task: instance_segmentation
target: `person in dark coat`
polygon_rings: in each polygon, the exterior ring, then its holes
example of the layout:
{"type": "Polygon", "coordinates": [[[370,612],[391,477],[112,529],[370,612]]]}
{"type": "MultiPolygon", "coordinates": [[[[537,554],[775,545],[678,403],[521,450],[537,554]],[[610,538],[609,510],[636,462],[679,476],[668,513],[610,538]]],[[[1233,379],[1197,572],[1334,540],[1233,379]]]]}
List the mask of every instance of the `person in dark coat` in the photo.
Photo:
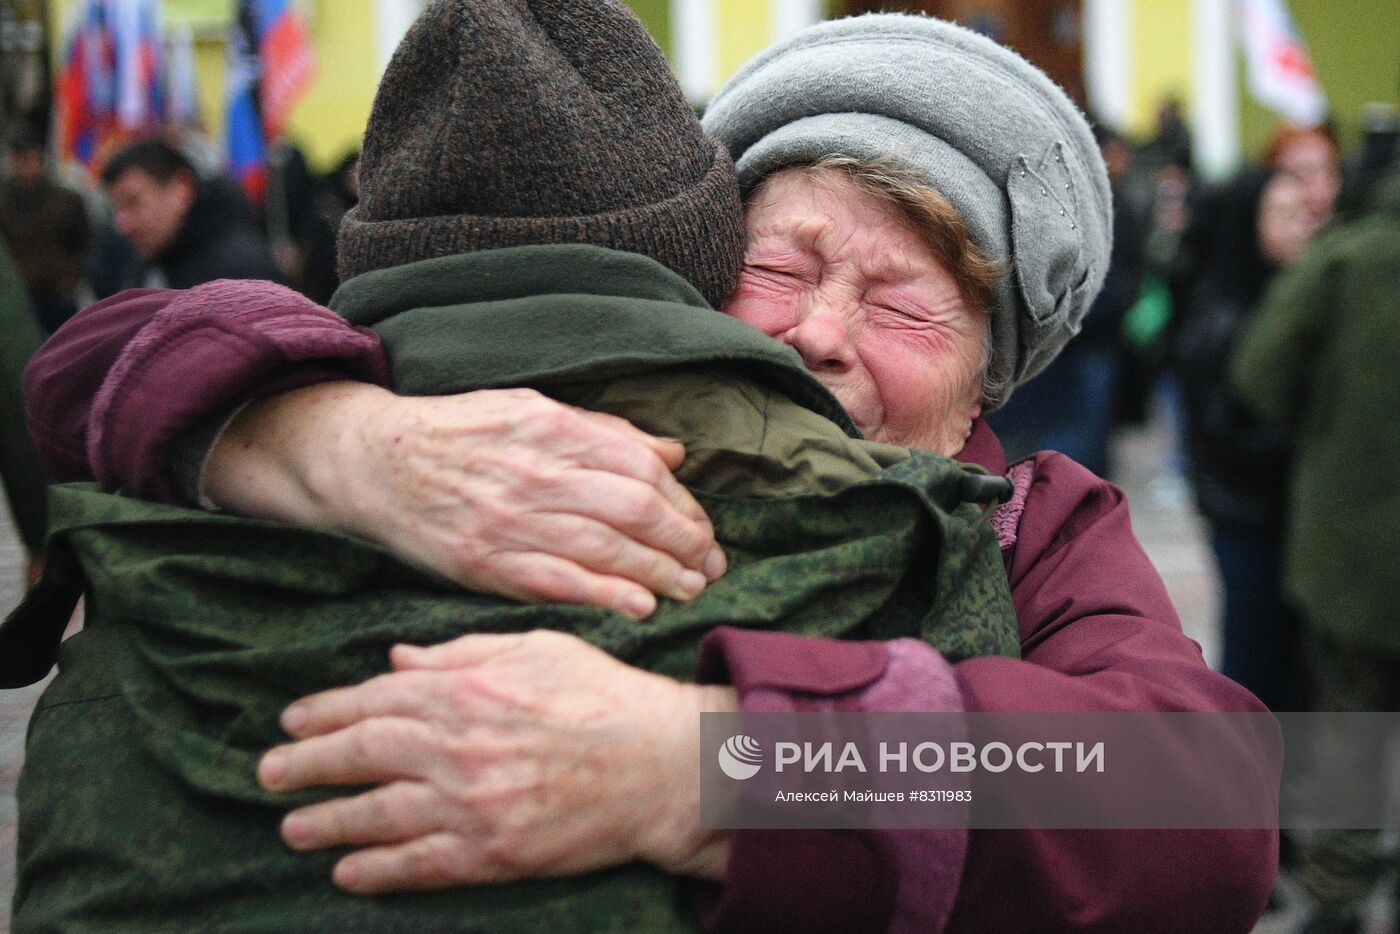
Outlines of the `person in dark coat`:
{"type": "Polygon", "coordinates": [[[29,559],[28,577],[33,581],[41,564],[47,524],[45,495],[48,479],[38,453],[25,428],[24,403],[21,379],[24,368],[41,343],[42,335],[28,305],[24,288],[4,244],[0,239],[0,480],[19,534],[29,559]]]}
{"type": "Polygon", "coordinates": [[[1210,251],[1201,256],[1201,270],[1183,307],[1174,348],[1185,404],[1190,474],[1197,502],[1210,527],[1211,543],[1223,585],[1224,672],[1245,686],[1274,710],[1305,709],[1298,618],[1284,597],[1281,576],[1289,465],[1292,455],[1291,431],[1262,423],[1239,400],[1229,384],[1227,364],[1232,349],[1278,269],[1296,260],[1317,226],[1307,208],[1301,184],[1288,175],[1257,168],[1208,198],[1213,209],[1201,219],[1213,227],[1210,251]]]}
{"type": "MultiPolygon", "coordinates": [[[[1242,399],[1262,418],[1298,431],[1288,510],[1290,521],[1285,580],[1302,613],[1316,707],[1323,711],[1394,711],[1400,707],[1400,499],[1395,493],[1400,478],[1400,372],[1394,364],[1400,356],[1400,166],[1377,186],[1369,212],[1321,237],[1299,264],[1276,281],[1239,340],[1231,374],[1242,399]]],[[[1362,929],[1358,912],[1397,859],[1385,855],[1375,830],[1335,830],[1317,835],[1306,849],[1300,879],[1320,907],[1305,934],[1355,934],[1362,929]]],[[[1352,744],[1318,749],[1326,787],[1339,791],[1351,787],[1384,787],[1385,748],[1352,744]]]]}
{"type": "Polygon", "coordinates": [[[302,263],[297,287],[316,303],[327,304],[340,284],[337,266],[336,236],[344,216],[359,200],[358,175],[358,152],[347,155],[328,175],[319,180],[307,206],[307,215],[301,219],[297,234],[302,263]]]}
{"type": "Polygon", "coordinates": [[[44,171],[44,146],[42,137],[29,128],[22,128],[13,134],[9,144],[13,174],[0,184],[0,240],[6,241],[28,296],[31,309],[45,332],[51,333],[77,312],[85,254],[91,239],[91,227],[81,195],[53,181],[44,171]]]}
{"type": "Polygon", "coordinates": [[[102,176],[113,205],[113,218],[118,231],[140,255],[140,264],[126,273],[126,286],[188,288],[220,279],[279,279],[279,275],[265,239],[257,227],[247,201],[233,183],[223,178],[201,179],[188,159],[176,148],[160,140],[142,140],[117,153],[105,166],[102,176]]]}

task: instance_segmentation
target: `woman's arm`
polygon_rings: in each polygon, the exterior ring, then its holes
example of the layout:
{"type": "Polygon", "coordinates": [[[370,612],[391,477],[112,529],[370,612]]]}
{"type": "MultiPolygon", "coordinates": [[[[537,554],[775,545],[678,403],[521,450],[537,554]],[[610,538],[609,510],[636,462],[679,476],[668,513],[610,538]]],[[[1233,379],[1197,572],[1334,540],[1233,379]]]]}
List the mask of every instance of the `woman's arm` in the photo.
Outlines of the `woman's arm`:
{"type": "Polygon", "coordinates": [[[209,456],[203,487],[215,503],[237,512],[345,531],[384,544],[398,554],[469,588],[524,600],[581,603],[611,608],[638,620],[655,612],[656,592],[687,601],[726,568],[706,514],[670,472],[685,458],[680,443],[655,439],[619,418],[562,405],[531,390],[486,390],[453,396],[406,398],[372,385],[343,382],[317,385],[251,405],[234,420],[209,456]]]}
{"type": "MultiPolygon", "coordinates": [[[[285,725],[296,741],[263,763],[263,782],[275,790],[330,784],[384,783],[377,791],[292,815],[283,833],[296,846],[390,844],[367,851],[352,887],[379,890],[511,879],[577,869],[564,852],[603,854],[591,868],[630,858],[650,859],[671,871],[724,880],[704,909],[707,929],[752,930],[774,925],[813,931],[939,930],[946,923],[960,931],[1249,931],[1262,910],[1276,872],[1277,834],[1272,831],[738,831],[729,836],[723,873],[715,873],[713,847],[701,860],[698,808],[687,794],[656,797],[657,789],[691,787],[698,779],[693,750],[698,712],[714,707],[657,700],[687,687],[611,661],[608,678],[551,679],[547,702],[531,701],[533,679],[479,661],[490,637],[468,636],[441,650],[432,675],[417,670],[413,653],[399,649],[393,674],[295,704],[285,725]],[[493,837],[492,853],[515,862],[485,872],[472,860],[456,871],[454,828],[514,828],[518,833],[493,837]],[[533,799],[501,794],[500,781],[470,764],[503,748],[538,782],[533,799]],[[410,791],[424,783],[449,787],[430,823],[397,823],[392,814],[413,811],[410,791]],[[639,825],[619,812],[634,806],[663,834],[633,839],[639,825]],[[417,738],[423,747],[402,748],[375,733],[392,727],[417,738]],[[411,762],[447,763],[426,779],[411,762]],[[469,661],[454,671],[452,652],[469,661]]],[[[935,651],[915,641],[845,642],[741,629],[717,629],[702,646],[701,680],[733,685],[724,702],[749,711],[1263,711],[1250,694],[1206,667],[1197,646],[1184,636],[1160,579],[1133,536],[1121,492],[1060,455],[1041,455],[1026,494],[1008,569],[1022,629],[1023,659],[979,658],[951,666],[935,651]]],[[[1265,736],[1240,735],[1234,763],[1181,761],[1175,781],[1205,797],[1228,794],[1268,800],[1277,753],[1265,736]],[[1238,775],[1238,784],[1221,789],[1220,774],[1238,775]]],[[[598,651],[570,637],[552,635],[548,653],[558,670],[588,670],[585,657],[598,651]]]]}
{"type": "MultiPolygon", "coordinates": [[[[1207,668],[1196,644],[1184,635],[1159,576],[1133,536],[1123,494],[1062,455],[1039,455],[1008,565],[1021,631],[1023,659],[980,657],[954,666],[956,682],[969,711],[1263,711],[1263,706],[1244,689],[1207,668]]],[[[1277,834],[1272,831],[1134,831],[1002,830],[971,833],[950,924],[956,931],[1249,931],[1261,913],[1276,872],[1277,834]]],[[[834,696],[849,710],[931,710],[891,683],[884,663],[864,643],[820,643],[799,637],[728,630],[714,636],[706,672],[734,683],[746,711],[761,697],[769,704],[775,690],[795,705],[834,696]]],[[[870,892],[895,892],[879,885],[880,863],[833,834],[825,858],[811,852],[817,835],[746,830],[735,834],[722,908],[711,920],[720,928],[740,929],[775,912],[796,912],[814,924],[841,911],[841,894],[773,870],[780,865],[823,866],[817,879],[839,874],[870,892]]],[[[1276,749],[1262,747],[1257,736],[1243,735],[1237,746],[1235,767],[1182,760],[1176,780],[1206,797],[1224,793],[1261,798],[1276,792],[1262,777],[1275,774],[1276,749]],[[1240,776],[1236,787],[1219,788],[1220,774],[1240,776]]],[[[940,678],[939,660],[924,658],[928,679],[940,678]]],[[[943,868],[931,865],[926,870],[936,892],[943,868]]],[[[903,845],[909,838],[889,833],[889,840],[903,845]]],[[[887,882],[930,884],[891,876],[887,882]]]]}
{"type": "Polygon", "coordinates": [[[29,429],[52,473],[61,481],[94,479],[146,499],[183,503],[172,462],[172,445],[186,431],[243,403],[315,383],[348,378],[386,385],[389,371],[378,338],[291,291],[271,283],[223,281],[188,290],[131,290],[93,305],[65,324],[36,354],[24,375],[29,429]]]}
{"type": "Polygon", "coordinates": [[[63,327],[37,355],[26,373],[30,430],[59,480],[96,479],[137,497],[189,504],[173,457],[178,441],[194,429],[252,400],[225,429],[204,463],[205,490],[217,505],[237,512],[336,528],[376,541],[467,587],[508,596],[606,606],[640,619],[654,611],[656,592],[686,600],[725,570],[704,512],[669,473],[685,456],[681,444],[653,438],[617,419],[568,407],[526,390],[487,391],[437,399],[400,399],[382,389],[389,371],[378,337],[285,288],[268,283],[223,281],[185,291],[133,291],[91,307],[63,327]]]}
{"type": "Polygon", "coordinates": [[[727,859],[728,835],[699,827],[699,772],[696,766],[700,712],[735,713],[735,692],[727,687],[686,684],[627,665],[574,636],[548,630],[524,634],[467,636],[429,649],[398,645],[390,656],[395,672],[305,699],[285,710],[281,722],[296,743],[269,752],[259,764],[258,779],[270,791],[285,792],[329,783],[347,785],[381,783],[375,790],[293,811],[283,822],[283,838],[296,850],[348,845],[365,847],[338,862],[334,880],[349,891],[372,893],[510,881],[526,877],[575,875],[636,860],[651,861],[676,874],[719,879],[727,859]]]}

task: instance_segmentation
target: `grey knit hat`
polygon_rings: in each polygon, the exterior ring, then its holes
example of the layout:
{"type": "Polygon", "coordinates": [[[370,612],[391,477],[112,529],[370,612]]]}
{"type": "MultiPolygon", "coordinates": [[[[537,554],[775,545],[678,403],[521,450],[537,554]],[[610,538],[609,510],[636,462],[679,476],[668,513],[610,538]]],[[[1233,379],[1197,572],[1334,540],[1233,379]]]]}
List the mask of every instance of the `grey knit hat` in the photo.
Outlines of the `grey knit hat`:
{"type": "Polygon", "coordinates": [[[1087,122],[1063,92],[1039,70],[1008,49],[966,29],[932,18],[901,14],[873,14],[819,24],[794,35],[755,57],[718,92],[704,117],[704,128],[729,146],[745,188],[783,167],[837,155],[871,161],[887,160],[923,175],[962,215],[978,248],[1010,271],[997,285],[992,323],[993,352],[985,405],[1002,405],[1014,387],[1042,370],[1076,332],[1104,279],[1111,249],[1112,211],[1107,173],[1087,122]]]}
{"type": "Polygon", "coordinates": [[[433,257],[507,246],[553,243],[585,243],[648,255],[680,274],[718,307],[736,283],[743,250],[741,208],[732,162],[722,146],[704,135],[658,47],[633,15],[616,0],[436,0],[416,21],[395,53],[380,84],[367,129],[360,168],[361,202],[343,220],[339,237],[341,278],[433,257]]]}

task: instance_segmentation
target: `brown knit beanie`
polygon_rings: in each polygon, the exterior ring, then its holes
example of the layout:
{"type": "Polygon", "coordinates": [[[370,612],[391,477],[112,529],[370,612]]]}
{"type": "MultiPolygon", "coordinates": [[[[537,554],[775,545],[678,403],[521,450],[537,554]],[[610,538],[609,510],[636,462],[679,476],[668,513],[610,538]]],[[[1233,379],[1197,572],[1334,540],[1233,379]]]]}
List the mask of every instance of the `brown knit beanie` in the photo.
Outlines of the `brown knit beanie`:
{"type": "Polygon", "coordinates": [[[368,126],[360,169],[361,203],[345,217],[339,233],[339,269],[343,281],[365,272],[440,256],[518,245],[561,243],[592,244],[651,256],[689,281],[717,308],[736,284],[743,246],[741,207],[732,162],[722,146],[704,135],[659,49],[633,15],[616,0],[435,0],[412,27],[397,50],[380,84],[368,126]]]}

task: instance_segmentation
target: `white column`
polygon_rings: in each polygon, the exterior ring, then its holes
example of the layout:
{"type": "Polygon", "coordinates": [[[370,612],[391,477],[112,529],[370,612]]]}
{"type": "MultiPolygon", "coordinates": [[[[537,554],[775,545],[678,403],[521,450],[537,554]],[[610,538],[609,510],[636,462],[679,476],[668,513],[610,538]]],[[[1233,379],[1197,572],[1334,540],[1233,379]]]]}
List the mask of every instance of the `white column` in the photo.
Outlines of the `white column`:
{"type": "Polygon", "coordinates": [[[715,90],[718,50],[718,20],[715,0],[670,0],[670,14],[674,64],[682,88],[693,102],[702,103],[708,100],[715,90]]]}
{"type": "Polygon", "coordinates": [[[1220,178],[1233,172],[1241,162],[1241,141],[1236,14],[1237,6],[1234,0],[1194,0],[1192,17],[1194,64],[1191,122],[1194,144],[1194,155],[1198,170],[1208,178],[1220,178]]]}
{"type": "Polygon", "coordinates": [[[1132,26],[1130,0],[1083,0],[1085,88],[1091,117],[1120,132],[1126,131],[1131,113],[1133,71],[1131,65],[1131,30],[1132,26]]]}
{"type": "Polygon", "coordinates": [[[819,21],[822,17],[822,0],[772,0],[772,41],[779,41],[819,21]]]}
{"type": "Polygon", "coordinates": [[[379,71],[383,72],[401,40],[424,7],[424,0],[373,0],[373,7],[379,71]]]}

